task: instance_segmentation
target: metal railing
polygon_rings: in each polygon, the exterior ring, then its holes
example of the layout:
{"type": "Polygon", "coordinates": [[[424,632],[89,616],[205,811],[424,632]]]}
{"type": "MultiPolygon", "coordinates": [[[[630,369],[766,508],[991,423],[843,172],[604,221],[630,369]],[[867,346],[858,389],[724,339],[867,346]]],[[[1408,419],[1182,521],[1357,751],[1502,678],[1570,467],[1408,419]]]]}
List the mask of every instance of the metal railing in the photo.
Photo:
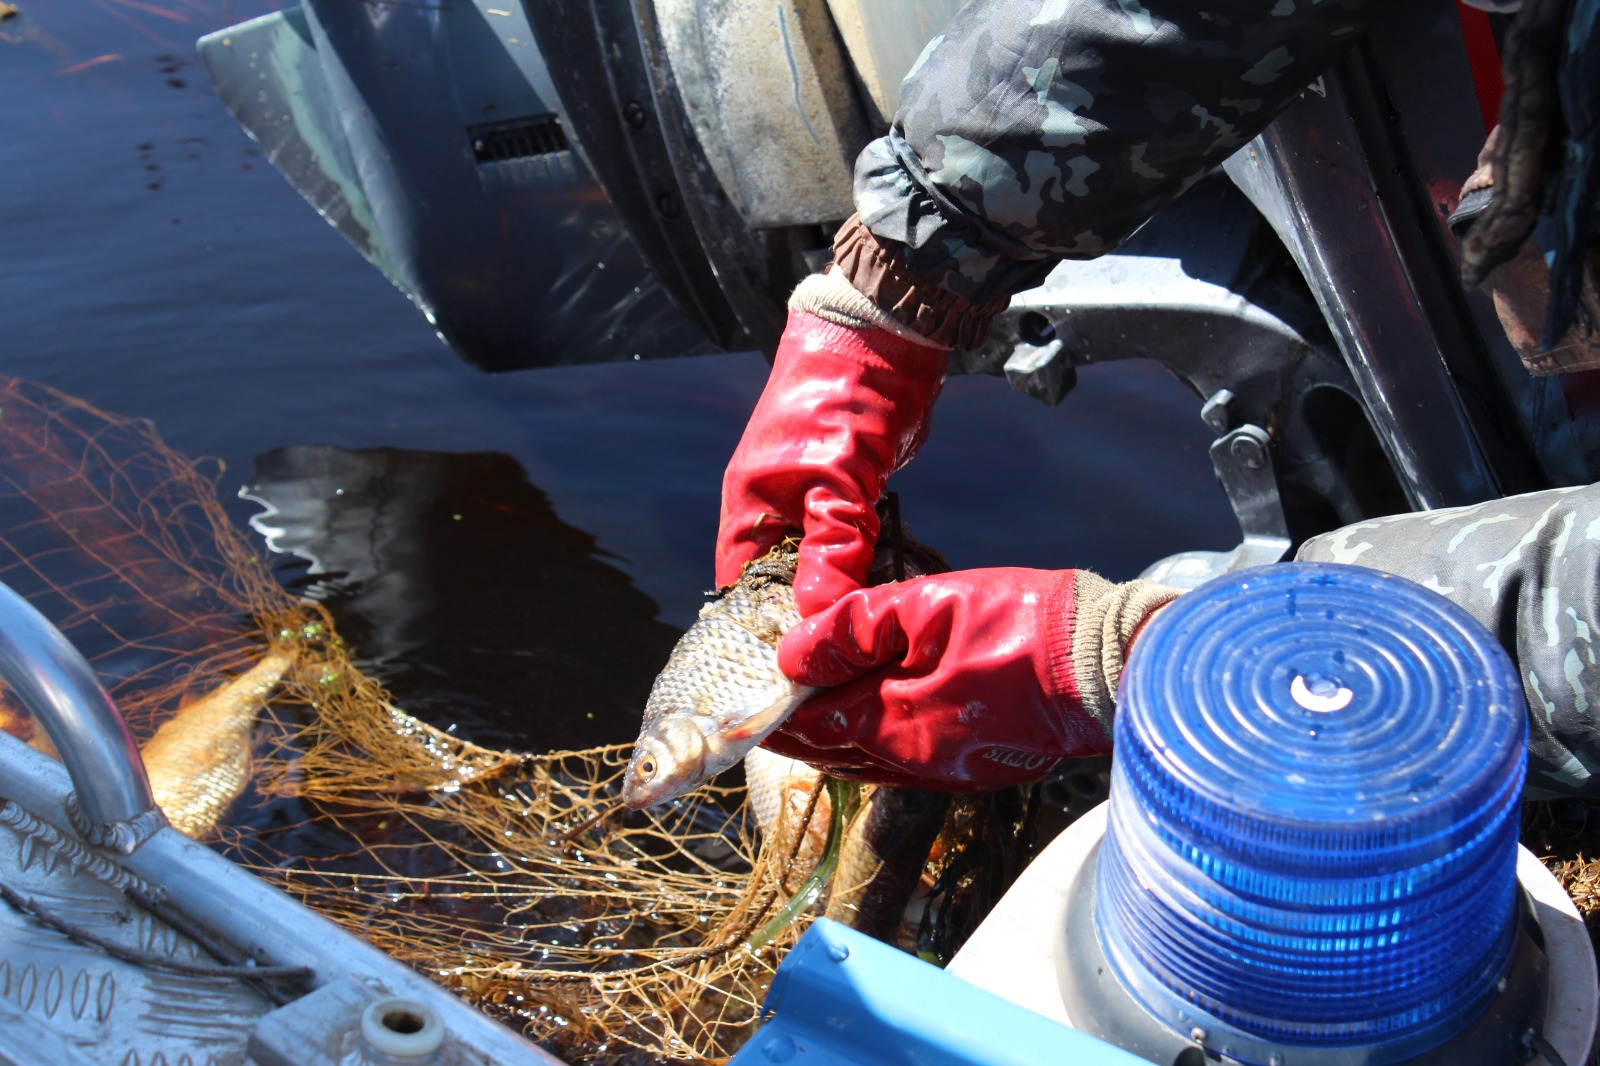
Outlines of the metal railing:
{"type": "Polygon", "coordinates": [[[68,771],[74,785],[77,827],[88,842],[127,854],[167,823],[155,802],[137,746],[119,711],[83,656],[41,613],[10,588],[0,583],[0,680],[41,724],[68,771]]]}

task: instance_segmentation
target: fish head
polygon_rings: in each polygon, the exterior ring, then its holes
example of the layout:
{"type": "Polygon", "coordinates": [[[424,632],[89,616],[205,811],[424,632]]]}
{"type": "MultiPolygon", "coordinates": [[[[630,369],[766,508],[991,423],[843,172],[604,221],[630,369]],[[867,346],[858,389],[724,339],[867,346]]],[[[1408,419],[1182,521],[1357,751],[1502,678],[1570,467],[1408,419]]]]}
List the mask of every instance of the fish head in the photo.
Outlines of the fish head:
{"type": "Polygon", "coordinates": [[[707,737],[695,723],[686,719],[669,717],[652,724],[640,734],[624,776],[622,796],[624,804],[633,809],[642,809],[668,801],[698,784],[707,777],[707,762],[710,751],[707,737]]]}

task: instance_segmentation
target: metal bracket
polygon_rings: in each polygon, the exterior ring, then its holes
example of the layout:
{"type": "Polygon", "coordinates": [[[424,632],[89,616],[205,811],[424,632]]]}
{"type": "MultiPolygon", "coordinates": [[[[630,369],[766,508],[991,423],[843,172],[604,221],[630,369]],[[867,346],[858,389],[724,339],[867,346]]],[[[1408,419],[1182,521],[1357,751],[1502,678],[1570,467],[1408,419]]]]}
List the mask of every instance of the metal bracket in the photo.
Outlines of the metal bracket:
{"type": "MultiPolygon", "coordinates": [[[[1292,543],[1278,490],[1272,455],[1273,444],[1270,435],[1258,425],[1246,424],[1224,434],[1209,448],[1213,466],[1232,507],[1243,534],[1242,542],[1230,552],[1189,551],[1169,556],[1153,564],[1139,576],[1178,588],[1192,589],[1220,575],[1283,560],[1292,543]]],[[[1205,407],[1215,417],[1226,409],[1227,398],[1218,393],[1205,407]]]]}
{"type": "Polygon", "coordinates": [[[1042,345],[1019,343],[1003,364],[1003,371],[1010,384],[1019,391],[1054,407],[1076,385],[1077,375],[1062,339],[1055,338],[1042,345]]]}

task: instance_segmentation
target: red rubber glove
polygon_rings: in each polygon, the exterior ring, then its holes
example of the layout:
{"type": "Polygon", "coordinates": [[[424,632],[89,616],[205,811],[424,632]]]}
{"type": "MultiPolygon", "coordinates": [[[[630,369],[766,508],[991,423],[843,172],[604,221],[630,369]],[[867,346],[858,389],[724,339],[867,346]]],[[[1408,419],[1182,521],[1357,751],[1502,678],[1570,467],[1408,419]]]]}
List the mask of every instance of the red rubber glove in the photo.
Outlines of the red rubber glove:
{"type": "Polygon", "coordinates": [[[875,508],[889,475],[909,461],[924,440],[931,409],[944,381],[948,354],[881,330],[844,327],[804,312],[792,311],[764,390],[725,473],[715,567],[718,587],[736,582],[744,564],[763,555],[793,530],[803,533],[794,588],[797,607],[802,616],[815,613],[864,583],[879,528],[875,508]]]}
{"type": "MultiPolygon", "coordinates": [[[[1038,781],[1062,758],[1110,751],[1110,737],[1085,710],[1075,676],[1073,649],[1081,570],[988,569],[950,572],[856,591],[790,629],[779,648],[779,668],[798,684],[828,688],[798,708],[765,745],[834,773],[882,784],[965,791],[1038,781]]],[[[1084,587],[1114,588],[1091,573],[1084,587]]]]}

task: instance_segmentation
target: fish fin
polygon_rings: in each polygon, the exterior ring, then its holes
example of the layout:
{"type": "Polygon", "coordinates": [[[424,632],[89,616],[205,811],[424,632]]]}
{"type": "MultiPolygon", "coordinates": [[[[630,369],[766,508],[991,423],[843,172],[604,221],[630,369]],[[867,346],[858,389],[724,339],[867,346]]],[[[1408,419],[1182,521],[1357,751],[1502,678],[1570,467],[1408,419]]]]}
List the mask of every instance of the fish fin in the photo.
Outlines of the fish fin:
{"type": "Polygon", "coordinates": [[[730,729],[723,735],[725,740],[736,742],[762,738],[776,727],[813,692],[811,688],[797,686],[791,695],[773,702],[770,706],[730,729]]]}

